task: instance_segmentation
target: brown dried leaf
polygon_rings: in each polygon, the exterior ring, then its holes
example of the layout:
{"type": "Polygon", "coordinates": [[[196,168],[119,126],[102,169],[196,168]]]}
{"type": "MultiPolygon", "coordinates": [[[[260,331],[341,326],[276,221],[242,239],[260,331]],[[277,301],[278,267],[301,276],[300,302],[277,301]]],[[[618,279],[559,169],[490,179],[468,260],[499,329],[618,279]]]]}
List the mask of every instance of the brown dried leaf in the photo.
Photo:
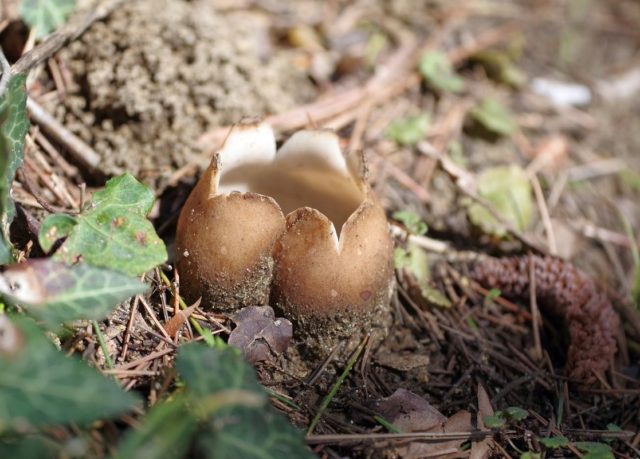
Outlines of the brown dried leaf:
{"type": "MultiPolygon", "coordinates": [[[[488,416],[492,416],[494,412],[490,399],[484,387],[480,384],[478,384],[477,392],[478,404],[477,425],[481,430],[485,430],[484,418],[488,416]]],[[[491,451],[493,440],[490,438],[486,438],[479,442],[473,442],[470,453],[470,459],[484,459],[488,457],[491,451]]]]}
{"type": "Polygon", "coordinates": [[[490,399],[485,389],[482,384],[478,384],[477,392],[478,406],[479,410],[478,417],[478,425],[480,429],[485,429],[485,426],[483,420],[485,417],[490,416],[494,414],[494,410],[491,404],[490,399]]]}
{"type": "Polygon", "coordinates": [[[180,310],[168,321],[164,324],[164,328],[168,335],[172,338],[176,336],[179,331],[189,318],[195,309],[200,305],[201,299],[198,299],[193,305],[184,310],[180,310]]]}
{"type": "Polygon", "coordinates": [[[284,318],[275,318],[275,314],[272,308],[268,306],[250,306],[242,309],[231,318],[237,326],[230,335],[228,344],[241,350],[243,356],[248,362],[253,363],[272,359],[273,355],[282,353],[288,348],[292,335],[292,325],[290,321],[284,318]]]}
{"type": "MultiPolygon", "coordinates": [[[[409,445],[405,455],[400,455],[403,457],[419,458],[436,456],[440,459],[444,459],[460,457],[460,446],[465,440],[451,440],[446,442],[436,443],[426,443],[414,442],[409,445]]],[[[472,431],[471,418],[471,414],[464,410],[458,412],[450,417],[443,425],[437,426],[428,431],[435,433],[444,433],[467,432],[472,431]]]]}
{"type": "Polygon", "coordinates": [[[531,175],[541,170],[550,174],[560,171],[566,167],[570,146],[567,138],[560,135],[555,135],[543,139],[535,148],[533,152],[534,158],[527,168],[527,173],[531,175]]]}
{"type": "Polygon", "coordinates": [[[397,427],[404,432],[409,432],[426,431],[445,422],[448,419],[438,411],[428,402],[423,398],[405,389],[399,388],[392,395],[377,402],[375,409],[387,420],[391,422],[397,427]]]}

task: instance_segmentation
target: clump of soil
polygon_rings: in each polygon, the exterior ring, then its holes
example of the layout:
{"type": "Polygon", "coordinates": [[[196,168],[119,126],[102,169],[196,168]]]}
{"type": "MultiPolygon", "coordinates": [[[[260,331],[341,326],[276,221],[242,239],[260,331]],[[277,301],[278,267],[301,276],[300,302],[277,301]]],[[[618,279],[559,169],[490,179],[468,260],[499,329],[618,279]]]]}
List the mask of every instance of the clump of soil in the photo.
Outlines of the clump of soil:
{"type": "Polygon", "coordinates": [[[97,23],[81,38],[61,53],[62,60],[69,68],[77,86],[57,109],[57,117],[69,128],[92,146],[103,158],[102,170],[109,175],[126,171],[141,176],[155,176],[187,162],[196,151],[193,145],[198,136],[212,126],[234,123],[247,116],[260,116],[285,110],[305,102],[313,96],[312,86],[302,71],[298,71],[281,51],[271,52],[266,21],[256,13],[217,14],[210,0],[192,2],[164,0],[143,0],[126,3],[104,23],[97,23]]]}

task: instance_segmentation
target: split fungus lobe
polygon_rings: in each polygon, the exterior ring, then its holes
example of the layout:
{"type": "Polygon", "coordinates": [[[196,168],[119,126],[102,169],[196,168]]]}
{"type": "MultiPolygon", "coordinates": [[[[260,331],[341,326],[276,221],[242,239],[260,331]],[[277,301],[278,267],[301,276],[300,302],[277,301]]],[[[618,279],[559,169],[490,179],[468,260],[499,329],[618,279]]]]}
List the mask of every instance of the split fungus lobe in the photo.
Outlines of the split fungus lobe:
{"type": "Polygon", "coordinates": [[[271,304],[295,323],[294,330],[307,349],[323,356],[341,340],[345,339],[351,344],[368,332],[383,337],[390,322],[389,300],[392,278],[392,242],[385,214],[366,182],[366,168],[362,154],[342,154],[336,134],[326,130],[310,130],[297,132],[277,151],[273,131],[266,123],[252,123],[235,126],[190,195],[180,215],[177,232],[177,266],[181,275],[182,291],[191,301],[201,297],[205,307],[228,311],[251,305],[271,304]]]}

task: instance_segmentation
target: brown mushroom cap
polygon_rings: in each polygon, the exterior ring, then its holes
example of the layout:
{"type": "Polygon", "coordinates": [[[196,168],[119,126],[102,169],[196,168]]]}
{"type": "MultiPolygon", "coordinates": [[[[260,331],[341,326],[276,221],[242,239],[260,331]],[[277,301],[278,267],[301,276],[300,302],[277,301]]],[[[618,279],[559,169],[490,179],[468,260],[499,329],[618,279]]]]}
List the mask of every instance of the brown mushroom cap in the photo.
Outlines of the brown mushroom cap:
{"type": "Polygon", "coordinates": [[[389,299],[392,276],[392,251],[393,247],[384,210],[374,201],[367,199],[349,219],[344,226],[338,243],[332,223],[319,212],[310,208],[301,208],[287,216],[287,231],[278,239],[274,251],[275,266],[271,301],[298,325],[298,333],[303,335],[306,349],[325,357],[340,340],[348,341],[347,349],[353,349],[367,332],[382,337],[390,323],[389,299]]]}
{"type": "Polygon", "coordinates": [[[177,234],[177,263],[183,285],[182,291],[192,300],[202,295],[203,304],[226,310],[242,306],[266,303],[270,293],[272,304],[295,322],[294,334],[318,355],[326,355],[337,342],[345,339],[352,344],[366,333],[375,332],[383,336],[390,322],[389,299],[392,277],[392,241],[384,211],[374,197],[366,182],[366,168],[362,154],[343,155],[339,146],[339,139],[333,132],[321,130],[298,132],[287,141],[276,154],[272,131],[265,125],[243,126],[229,137],[191,194],[180,215],[177,234]]]}
{"type": "Polygon", "coordinates": [[[177,263],[182,285],[181,292],[192,302],[202,295],[204,305],[221,310],[229,310],[251,304],[258,305],[268,302],[273,264],[271,253],[274,243],[285,228],[285,221],[279,208],[271,198],[251,193],[233,193],[229,195],[218,195],[206,201],[201,205],[181,214],[178,225],[176,245],[178,259],[177,263]]]}
{"type": "Polygon", "coordinates": [[[269,296],[273,265],[271,253],[274,243],[285,227],[285,219],[277,203],[270,197],[252,193],[240,193],[218,194],[218,185],[221,167],[226,164],[230,167],[247,155],[245,151],[263,153],[267,157],[275,155],[275,141],[271,132],[256,124],[239,125],[220,151],[215,154],[210,165],[201,178],[185,203],[179,217],[176,235],[176,264],[181,276],[182,294],[191,302],[201,297],[203,306],[225,311],[248,305],[266,304],[269,296]]]}

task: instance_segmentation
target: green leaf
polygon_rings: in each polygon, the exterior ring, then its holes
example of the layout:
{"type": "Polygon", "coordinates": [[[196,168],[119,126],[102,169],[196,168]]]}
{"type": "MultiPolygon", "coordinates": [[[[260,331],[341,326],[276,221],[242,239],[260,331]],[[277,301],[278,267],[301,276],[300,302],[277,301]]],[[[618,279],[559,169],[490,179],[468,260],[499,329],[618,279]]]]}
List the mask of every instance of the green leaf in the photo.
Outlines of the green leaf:
{"type": "Polygon", "coordinates": [[[604,443],[594,442],[590,442],[586,441],[584,442],[576,442],[575,445],[578,449],[584,452],[583,459],[616,459],[612,451],[610,446],[604,443]]]}
{"type": "Polygon", "coordinates": [[[394,264],[396,269],[408,268],[410,272],[415,278],[416,283],[420,290],[422,297],[430,303],[442,307],[448,308],[452,306],[451,301],[439,291],[429,284],[430,276],[430,272],[427,252],[420,247],[412,243],[408,243],[408,250],[399,247],[394,250],[394,264]]]}
{"type": "Polygon", "coordinates": [[[519,407],[508,407],[505,411],[506,416],[510,419],[515,421],[519,421],[523,420],[528,417],[528,411],[523,409],[519,407]]]}
{"type": "Polygon", "coordinates": [[[429,117],[425,114],[420,115],[403,119],[398,119],[391,122],[386,131],[387,136],[401,146],[406,146],[415,144],[425,137],[429,123],[429,117]]]}
{"type": "Polygon", "coordinates": [[[625,169],[621,171],[620,170],[619,175],[623,182],[635,191],[640,191],[640,173],[634,171],[630,169],[625,169]]]}
{"type": "Polygon", "coordinates": [[[412,243],[408,243],[408,250],[401,248],[397,248],[394,252],[394,259],[396,268],[408,268],[420,286],[429,281],[430,275],[428,261],[428,257],[425,251],[420,247],[412,243]]]}
{"type": "Polygon", "coordinates": [[[142,293],[147,289],[147,285],[138,280],[119,273],[82,264],[70,266],[48,259],[35,259],[11,266],[0,275],[0,293],[8,302],[22,306],[26,312],[43,321],[51,328],[56,328],[59,324],[81,319],[100,319],[108,315],[118,303],[136,294],[142,293]]]}
{"type": "Polygon", "coordinates": [[[11,77],[5,92],[0,99],[0,242],[0,264],[6,264],[12,260],[11,245],[9,241],[9,227],[15,215],[15,207],[10,195],[11,186],[17,170],[22,163],[24,154],[24,142],[29,124],[26,112],[26,75],[16,75],[11,77]]]}
{"type": "Polygon", "coordinates": [[[486,98],[470,110],[470,114],[472,119],[494,134],[506,136],[510,135],[515,131],[517,126],[513,120],[511,115],[508,110],[495,100],[491,98],[486,98]]]}
{"type": "Polygon", "coordinates": [[[78,359],[66,357],[56,349],[33,322],[23,317],[14,317],[0,316],[0,335],[4,336],[0,349],[0,432],[11,431],[23,431],[28,429],[65,423],[86,424],[98,419],[103,420],[113,418],[130,410],[136,401],[133,394],[125,392],[111,379],[105,377],[78,359]]]}
{"type": "Polygon", "coordinates": [[[190,343],[180,348],[176,364],[176,368],[190,390],[194,395],[203,397],[219,391],[234,389],[240,389],[262,393],[266,404],[267,396],[258,382],[253,368],[244,361],[237,349],[229,347],[214,349],[195,343],[190,343]]]}
{"type": "Polygon", "coordinates": [[[486,427],[494,429],[500,428],[504,426],[506,422],[506,420],[501,412],[499,411],[494,413],[496,414],[486,416],[482,419],[486,427]]]}
{"type": "Polygon", "coordinates": [[[369,38],[366,44],[364,55],[364,59],[369,67],[374,67],[374,66],[380,55],[389,45],[389,41],[388,36],[380,32],[374,32],[369,38]]]}
{"type": "Polygon", "coordinates": [[[410,231],[415,234],[420,235],[426,234],[428,229],[427,224],[415,213],[410,211],[403,210],[394,212],[392,216],[396,220],[401,222],[410,231]]]}
{"type": "Polygon", "coordinates": [[[207,429],[199,436],[197,444],[202,456],[212,459],[269,459],[292,458],[309,459],[317,457],[309,451],[304,442],[302,434],[295,429],[284,417],[270,410],[259,410],[243,407],[239,407],[227,416],[219,418],[217,422],[210,423],[207,429]]]}
{"type": "Polygon", "coordinates": [[[480,65],[484,68],[488,77],[496,81],[510,86],[517,89],[523,86],[526,82],[527,78],[525,73],[520,69],[514,65],[513,60],[507,52],[498,50],[484,50],[472,56],[471,61],[480,65]]]}
{"type": "Polygon", "coordinates": [[[570,441],[566,437],[562,436],[553,436],[555,437],[544,438],[540,438],[539,440],[541,444],[550,449],[554,449],[564,447],[568,445],[570,441]]]}
{"type": "Polygon", "coordinates": [[[616,424],[614,423],[608,423],[606,427],[608,431],[613,432],[622,432],[622,428],[616,424]]]}
{"type": "MultiPolygon", "coordinates": [[[[500,166],[487,169],[478,176],[477,189],[478,196],[489,202],[505,221],[510,222],[516,229],[523,231],[530,225],[533,214],[534,207],[530,184],[525,171],[517,166],[500,166]]],[[[487,233],[503,237],[507,231],[485,206],[479,203],[471,203],[466,210],[472,223],[480,227],[487,233]]]]}
{"type": "Polygon", "coordinates": [[[79,221],[70,215],[64,214],[54,214],[48,216],[42,223],[40,228],[38,237],[40,246],[45,252],[49,252],[57,241],[68,236],[79,221]]]}
{"type": "Polygon", "coordinates": [[[231,347],[211,348],[199,343],[190,343],[180,348],[176,364],[176,368],[186,384],[187,389],[191,396],[191,404],[201,416],[208,420],[205,424],[204,432],[198,436],[197,443],[203,456],[210,458],[233,458],[262,459],[287,457],[306,458],[313,457],[306,446],[302,435],[269,405],[267,394],[258,382],[253,368],[243,361],[238,351],[231,347]]]}
{"type": "Polygon", "coordinates": [[[0,457],[5,458],[27,458],[50,459],[56,459],[62,457],[60,453],[62,449],[60,445],[49,439],[41,435],[25,435],[12,438],[0,438],[0,457]]]}
{"type": "Polygon", "coordinates": [[[36,38],[41,38],[47,35],[65,23],[67,16],[75,9],[76,0],[22,0],[20,15],[24,21],[36,30],[36,38]]]}
{"type": "Polygon", "coordinates": [[[457,93],[463,91],[465,87],[464,80],[455,73],[451,64],[448,58],[444,53],[437,51],[431,51],[424,54],[421,59],[419,65],[419,71],[427,83],[433,88],[440,91],[457,93]]]}
{"type": "Polygon", "coordinates": [[[453,306],[452,302],[442,293],[438,290],[432,287],[428,283],[424,283],[421,287],[421,293],[424,298],[430,303],[443,308],[449,308],[453,306]]]}
{"type": "Polygon", "coordinates": [[[51,215],[42,223],[39,235],[39,239],[43,247],[52,247],[55,235],[69,235],[54,256],[55,260],[74,263],[81,259],[89,264],[115,270],[132,276],[141,274],[166,261],[167,255],[165,246],[146,217],[154,202],[153,192],[127,173],[108,181],[104,190],[96,193],[90,206],[72,221],[70,216],[65,218],[58,214],[51,215]]]}
{"type": "Polygon", "coordinates": [[[394,250],[394,265],[395,269],[401,269],[405,267],[409,266],[410,260],[410,255],[408,251],[401,247],[396,247],[394,250]]]}
{"type": "Polygon", "coordinates": [[[496,288],[491,288],[493,289],[489,290],[485,298],[488,300],[493,300],[499,297],[502,293],[500,289],[496,288]]]}
{"type": "Polygon", "coordinates": [[[538,459],[542,458],[540,453],[532,452],[527,451],[529,452],[525,452],[520,455],[520,459],[538,459]]]}
{"type": "Polygon", "coordinates": [[[189,410],[184,396],[179,396],[170,400],[159,403],[150,410],[142,422],[141,426],[127,433],[114,459],[127,459],[131,458],[142,459],[178,459],[184,457],[191,445],[198,427],[198,422],[189,410]]]}

